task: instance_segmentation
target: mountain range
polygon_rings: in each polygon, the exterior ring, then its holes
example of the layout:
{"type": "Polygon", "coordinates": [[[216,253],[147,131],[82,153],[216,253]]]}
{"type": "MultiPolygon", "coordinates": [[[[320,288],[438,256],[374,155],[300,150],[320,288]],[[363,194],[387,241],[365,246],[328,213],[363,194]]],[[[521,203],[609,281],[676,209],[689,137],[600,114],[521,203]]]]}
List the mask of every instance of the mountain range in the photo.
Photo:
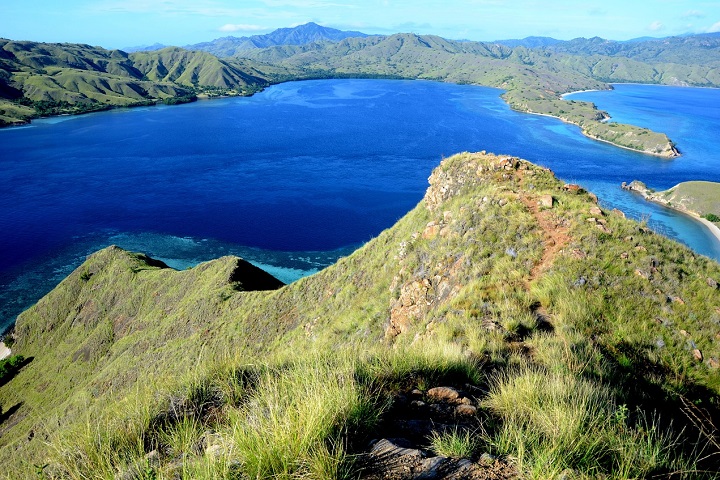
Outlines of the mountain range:
{"type": "Polygon", "coordinates": [[[313,22],[291,28],[280,28],[268,34],[245,37],[235,37],[231,36],[219,38],[208,42],[198,43],[183,47],[190,50],[199,50],[208,52],[219,57],[229,57],[234,56],[245,50],[260,49],[280,45],[300,45],[322,41],[338,41],[352,37],[362,38],[369,35],[356,31],[344,31],[319,25],[313,22]]]}

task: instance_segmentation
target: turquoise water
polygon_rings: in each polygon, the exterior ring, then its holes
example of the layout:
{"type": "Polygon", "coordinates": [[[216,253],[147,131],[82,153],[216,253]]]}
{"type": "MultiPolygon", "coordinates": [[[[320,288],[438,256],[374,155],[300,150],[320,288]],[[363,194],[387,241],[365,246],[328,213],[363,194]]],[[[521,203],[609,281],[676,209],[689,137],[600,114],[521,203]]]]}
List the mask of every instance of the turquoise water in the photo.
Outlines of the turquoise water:
{"type": "MultiPolygon", "coordinates": [[[[720,104],[719,91],[629,86],[603,95],[628,94],[642,112],[674,110],[680,129],[676,135],[664,127],[685,155],[677,160],[665,160],[628,151],[584,138],[575,127],[550,118],[514,113],[499,99],[500,90],[421,81],[359,80],[325,80],[280,84],[250,98],[230,98],[170,107],[161,106],[41,120],[27,127],[0,130],[0,325],[10,325],[19,311],[36,301],[92,252],[111,244],[148,253],[179,269],[226,254],[240,255],[288,282],[320,270],[390,226],[422,199],[430,172],[443,158],[459,151],[486,151],[516,155],[552,168],[561,179],[580,184],[599,195],[603,206],[623,209],[631,218],[647,218],[651,227],[719,260],[720,249],[705,228],[688,218],[646,202],[618,188],[621,182],[638,179],[657,189],[690,179],[720,180],[717,157],[710,153],[718,143],[716,110],[720,104]],[[684,122],[706,123],[702,129],[684,122]],[[643,93],[631,96],[634,87],[643,93]]],[[[614,115],[627,114],[639,119],[642,113],[605,107],[614,115]]]]}

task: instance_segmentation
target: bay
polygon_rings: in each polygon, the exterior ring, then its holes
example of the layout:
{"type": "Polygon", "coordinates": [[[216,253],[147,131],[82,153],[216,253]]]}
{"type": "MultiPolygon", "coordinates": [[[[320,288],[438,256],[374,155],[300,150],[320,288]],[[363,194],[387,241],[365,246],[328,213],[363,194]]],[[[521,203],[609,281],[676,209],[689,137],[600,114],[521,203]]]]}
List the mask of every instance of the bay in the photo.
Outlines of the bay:
{"type": "MultiPolygon", "coordinates": [[[[149,107],[35,121],[31,126],[0,130],[0,326],[8,326],[20,311],[36,301],[96,249],[114,244],[162,259],[175,268],[185,268],[225,254],[240,255],[288,282],[322,269],[392,225],[422,198],[430,172],[444,157],[463,151],[488,151],[519,156],[553,169],[562,180],[579,183],[599,196],[604,207],[619,208],[635,219],[646,219],[652,228],[682,241],[703,254],[720,260],[720,248],[704,227],[686,217],[643,200],[619,188],[620,182],[638,179],[659,190],[689,179],[720,180],[717,156],[708,154],[719,146],[715,126],[704,130],[686,126],[676,134],[664,128],[685,155],[671,161],[628,151],[582,137],[578,128],[554,119],[512,112],[499,97],[501,90],[421,81],[369,80],[324,80],[280,84],[250,98],[230,98],[170,107],[149,107]]],[[[640,94],[650,98],[648,110],[668,111],[667,101],[683,121],[705,121],[697,106],[680,109],[685,94],[700,95],[702,106],[719,106],[720,96],[716,90],[683,89],[678,93],[657,87],[640,94]]]]}

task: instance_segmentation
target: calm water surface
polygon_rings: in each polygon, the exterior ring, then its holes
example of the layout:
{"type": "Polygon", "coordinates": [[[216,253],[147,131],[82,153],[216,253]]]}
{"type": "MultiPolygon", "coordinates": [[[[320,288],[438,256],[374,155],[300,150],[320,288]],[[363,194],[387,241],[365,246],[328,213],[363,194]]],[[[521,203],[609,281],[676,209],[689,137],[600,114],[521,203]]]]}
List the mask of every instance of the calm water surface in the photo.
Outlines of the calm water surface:
{"type": "Polygon", "coordinates": [[[0,324],[6,325],[83,261],[87,254],[111,244],[146,252],[180,269],[226,254],[240,255],[288,282],[325,267],[394,223],[422,198],[430,171],[445,157],[457,152],[483,150],[520,156],[553,169],[564,180],[579,183],[599,195],[603,206],[620,208],[633,218],[649,218],[650,226],[718,260],[720,249],[703,227],[686,217],[648,203],[618,188],[621,182],[639,179],[656,189],[667,188],[681,181],[699,179],[719,181],[720,91],[620,85],[615,91],[578,94],[573,98],[591,99],[617,119],[667,132],[684,154],[680,159],[665,160],[620,149],[584,138],[575,127],[550,118],[514,113],[502,102],[496,89],[418,81],[328,80],[281,84],[252,97],[204,101],[181,106],[141,108],[38,121],[27,127],[0,130],[0,324]]]}

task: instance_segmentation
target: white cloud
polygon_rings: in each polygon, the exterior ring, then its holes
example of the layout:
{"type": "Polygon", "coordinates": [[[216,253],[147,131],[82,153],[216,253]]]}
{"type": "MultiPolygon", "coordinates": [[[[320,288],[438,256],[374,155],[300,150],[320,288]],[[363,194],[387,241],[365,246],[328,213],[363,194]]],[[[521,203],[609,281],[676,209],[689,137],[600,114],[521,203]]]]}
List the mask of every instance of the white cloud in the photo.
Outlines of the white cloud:
{"type": "Polygon", "coordinates": [[[683,17],[688,18],[704,18],[705,16],[706,15],[702,12],[697,10],[689,10],[683,14],[683,17]]]}
{"type": "Polygon", "coordinates": [[[96,11],[108,13],[148,13],[174,15],[223,16],[238,16],[244,14],[245,10],[230,8],[223,6],[217,2],[211,1],[200,3],[190,0],[158,0],[154,1],[138,0],[107,0],[93,4],[92,9],[96,11]]]}
{"type": "Polygon", "coordinates": [[[715,24],[710,27],[705,31],[708,33],[713,33],[720,32],[720,22],[716,22],[715,24]]]}
{"type": "Polygon", "coordinates": [[[271,7],[281,7],[304,8],[326,8],[330,7],[353,8],[358,8],[358,6],[350,4],[340,3],[322,0],[263,0],[264,4],[271,7]]]}
{"type": "Polygon", "coordinates": [[[218,28],[218,30],[223,32],[252,31],[260,31],[267,30],[267,28],[262,26],[257,25],[245,24],[226,24],[218,28]]]}
{"type": "Polygon", "coordinates": [[[648,26],[649,30],[654,31],[659,31],[663,29],[664,29],[664,25],[660,22],[659,21],[655,21],[648,26]]]}

